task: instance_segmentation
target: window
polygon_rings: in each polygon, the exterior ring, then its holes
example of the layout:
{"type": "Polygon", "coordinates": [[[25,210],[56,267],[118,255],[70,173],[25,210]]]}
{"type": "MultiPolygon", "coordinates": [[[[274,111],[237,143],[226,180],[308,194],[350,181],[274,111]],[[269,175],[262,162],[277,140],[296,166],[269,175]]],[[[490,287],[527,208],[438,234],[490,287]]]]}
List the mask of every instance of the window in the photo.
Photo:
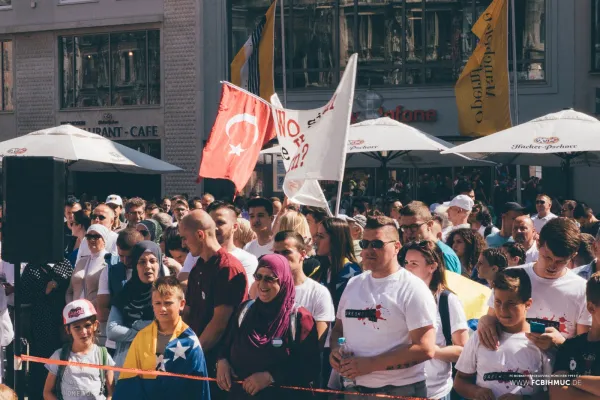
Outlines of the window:
{"type": "Polygon", "coordinates": [[[12,41],[0,41],[1,58],[0,63],[0,68],[2,72],[1,77],[2,90],[1,97],[1,111],[13,111],[13,72],[12,68],[13,52],[12,53],[13,46],[12,41]]]}
{"type": "Polygon", "coordinates": [[[62,89],[61,99],[62,108],[72,108],[151,105],[160,104],[160,32],[157,30],[60,37],[59,42],[61,55],[62,89]]]}
{"type": "Polygon", "coordinates": [[[0,0],[0,8],[10,8],[12,0],[0,0]]]}
{"type": "MultiPolygon", "coordinates": [[[[375,86],[454,85],[477,43],[471,31],[473,25],[493,0],[284,0],[287,82],[288,88],[335,87],[350,55],[357,52],[359,56],[358,85],[362,87],[375,86]]],[[[524,0],[516,2],[516,31],[518,76],[520,80],[535,81],[545,80],[545,20],[546,0],[524,0]]],[[[268,10],[271,0],[232,0],[232,30],[231,34],[232,54],[236,54],[253,30],[257,21],[268,10]]],[[[283,87],[280,10],[277,10],[275,64],[276,87],[283,87]]]]}
{"type": "Polygon", "coordinates": [[[592,45],[591,70],[595,72],[600,72],[600,0],[592,0],[592,45]]]}

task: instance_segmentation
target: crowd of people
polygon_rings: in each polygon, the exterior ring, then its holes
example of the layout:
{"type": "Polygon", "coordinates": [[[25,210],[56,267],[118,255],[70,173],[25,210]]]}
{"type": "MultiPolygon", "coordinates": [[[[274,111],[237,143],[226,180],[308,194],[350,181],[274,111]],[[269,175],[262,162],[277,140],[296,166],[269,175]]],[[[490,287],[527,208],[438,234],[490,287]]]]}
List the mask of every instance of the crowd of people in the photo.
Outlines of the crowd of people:
{"type": "MultiPolygon", "coordinates": [[[[381,394],[436,399],[598,398],[600,394],[600,275],[595,261],[600,254],[600,223],[588,205],[568,199],[559,206],[546,194],[536,195],[534,212],[513,201],[491,210],[471,186],[462,182],[454,186],[457,194],[433,204],[389,198],[377,207],[360,199],[344,203],[344,210],[334,218],[326,209],[303,207],[279,198],[236,198],[234,202],[219,201],[209,194],[191,200],[182,195],[163,199],[159,204],[111,194],[103,204],[82,204],[70,197],[65,206],[65,259],[57,264],[22,265],[22,302],[28,305],[30,355],[51,359],[215,378],[209,381],[52,364],[30,363],[27,389],[28,399],[250,399],[309,398],[317,393],[282,387],[325,388],[346,392],[345,399],[369,399],[381,394]],[[490,294],[485,311],[475,318],[465,308],[464,295],[455,282],[465,282],[490,294]],[[560,217],[550,211],[558,206],[560,217]]],[[[2,261],[5,291],[0,291],[0,311],[7,316],[14,306],[14,266],[2,261]]],[[[0,339],[11,328],[0,319],[0,339]]]]}

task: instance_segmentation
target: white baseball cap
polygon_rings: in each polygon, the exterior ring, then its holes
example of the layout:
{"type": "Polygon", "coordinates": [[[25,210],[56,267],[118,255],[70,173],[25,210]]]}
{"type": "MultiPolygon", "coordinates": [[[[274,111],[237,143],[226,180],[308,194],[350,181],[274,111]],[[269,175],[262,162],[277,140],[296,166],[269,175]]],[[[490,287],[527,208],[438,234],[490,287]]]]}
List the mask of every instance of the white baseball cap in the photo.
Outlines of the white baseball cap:
{"type": "Polygon", "coordinates": [[[470,212],[474,206],[474,202],[469,196],[465,195],[458,195],[452,199],[448,205],[448,207],[451,207],[455,206],[463,209],[470,212]]]}
{"type": "Polygon", "coordinates": [[[67,304],[63,310],[63,319],[64,325],[68,325],[81,320],[97,315],[96,309],[93,304],[89,301],[85,299],[79,299],[71,302],[67,304]]]}
{"type": "Polygon", "coordinates": [[[123,202],[121,197],[113,194],[108,196],[105,203],[108,204],[112,204],[123,207],[123,202]]]}

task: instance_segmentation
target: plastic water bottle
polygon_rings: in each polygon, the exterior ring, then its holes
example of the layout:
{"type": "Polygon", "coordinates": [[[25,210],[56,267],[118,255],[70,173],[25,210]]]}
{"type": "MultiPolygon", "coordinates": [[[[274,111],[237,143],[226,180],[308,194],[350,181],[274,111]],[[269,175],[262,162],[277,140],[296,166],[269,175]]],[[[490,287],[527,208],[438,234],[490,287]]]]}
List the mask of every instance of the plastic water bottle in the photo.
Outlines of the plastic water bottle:
{"type": "MultiPolygon", "coordinates": [[[[344,337],[341,337],[338,339],[339,351],[342,358],[343,359],[349,358],[353,356],[353,354],[344,337]]],[[[341,381],[342,387],[353,386],[356,384],[355,381],[349,378],[341,376],[341,381]]]]}

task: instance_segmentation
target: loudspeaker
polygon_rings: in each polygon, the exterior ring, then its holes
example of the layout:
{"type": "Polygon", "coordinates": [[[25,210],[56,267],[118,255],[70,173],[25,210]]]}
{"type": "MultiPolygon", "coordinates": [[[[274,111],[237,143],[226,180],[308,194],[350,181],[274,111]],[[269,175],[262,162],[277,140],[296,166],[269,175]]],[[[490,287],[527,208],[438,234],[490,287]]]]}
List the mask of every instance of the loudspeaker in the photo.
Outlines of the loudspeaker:
{"type": "Polygon", "coordinates": [[[64,259],[64,233],[63,226],[64,222],[65,188],[65,161],[51,157],[20,157],[10,156],[3,158],[3,189],[4,199],[2,237],[2,259],[14,263],[20,262],[37,263],[51,263],[60,261],[64,259]]]}

